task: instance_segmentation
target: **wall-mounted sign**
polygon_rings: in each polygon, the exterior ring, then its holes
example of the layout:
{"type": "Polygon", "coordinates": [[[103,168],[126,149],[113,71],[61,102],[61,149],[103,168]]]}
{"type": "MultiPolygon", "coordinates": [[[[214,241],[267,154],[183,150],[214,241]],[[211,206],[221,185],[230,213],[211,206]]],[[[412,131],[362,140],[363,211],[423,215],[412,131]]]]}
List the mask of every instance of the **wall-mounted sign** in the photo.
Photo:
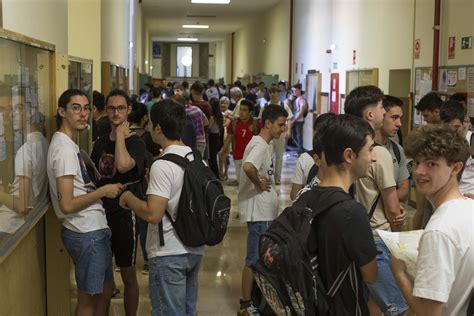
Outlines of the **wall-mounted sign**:
{"type": "Polygon", "coordinates": [[[455,57],[455,37],[449,37],[448,46],[448,59],[454,59],[455,57]]]}
{"type": "Polygon", "coordinates": [[[462,37],[461,44],[461,49],[472,49],[472,36],[468,36],[470,37],[462,37]]]}
{"type": "Polygon", "coordinates": [[[421,41],[420,39],[416,39],[415,41],[414,50],[414,59],[419,59],[420,57],[421,45],[421,41]]]}

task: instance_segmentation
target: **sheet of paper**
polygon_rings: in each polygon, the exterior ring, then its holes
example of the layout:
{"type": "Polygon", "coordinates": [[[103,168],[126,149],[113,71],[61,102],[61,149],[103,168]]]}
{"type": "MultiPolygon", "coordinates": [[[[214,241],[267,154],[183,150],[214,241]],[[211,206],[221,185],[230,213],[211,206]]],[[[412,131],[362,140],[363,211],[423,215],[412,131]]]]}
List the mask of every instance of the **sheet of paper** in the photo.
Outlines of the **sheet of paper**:
{"type": "Polygon", "coordinates": [[[469,67],[467,73],[467,88],[468,92],[474,92],[474,67],[469,67]]]}
{"type": "Polygon", "coordinates": [[[4,137],[0,137],[0,161],[5,161],[7,157],[6,154],[6,141],[4,137]]]}
{"type": "Polygon", "coordinates": [[[447,81],[448,87],[456,87],[458,78],[458,72],[455,70],[452,70],[448,71],[448,83],[447,81]]]}
{"type": "Polygon", "coordinates": [[[458,79],[461,80],[466,80],[466,68],[464,67],[462,67],[458,69],[458,79]]]}
{"type": "Polygon", "coordinates": [[[402,232],[391,232],[379,230],[376,230],[377,234],[381,237],[383,241],[389,249],[392,255],[396,258],[401,260],[405,262],[407,266],[407,271],[410,276],[414,278],[416,274],[416,267],[418,255],[418,247],[420,239],[423,233],[423,230],[408,231],[402,232]]]}

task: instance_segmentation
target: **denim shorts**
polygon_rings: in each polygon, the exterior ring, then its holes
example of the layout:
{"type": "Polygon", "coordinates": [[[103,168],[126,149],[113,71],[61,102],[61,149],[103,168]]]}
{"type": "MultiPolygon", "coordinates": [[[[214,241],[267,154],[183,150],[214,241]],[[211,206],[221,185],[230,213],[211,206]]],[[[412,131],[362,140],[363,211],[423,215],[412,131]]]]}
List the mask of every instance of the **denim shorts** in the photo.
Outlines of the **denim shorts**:
{"type": "Polygon", "coordinates": [[[91,294],[98,294],[103,293],[103,287],[104,283],[113,282],[112,267],[112,255],[110,239],[111,237],[111,232],[109,228],[94,231],[86,233],[78,233],[68,229],[63,226],[61,232],[62,240],[67,250],[73,261],[75,268],[75,277],[78,289],[84,293],[91,294]]]}
{"type": "Polygon", "coordinates": [[[378,274],[376,282],[372,284],[367,284],[371,295],[377,302],[382,312],[386,315],[396,315],[401,314],[407,310],[408,308],[407,304],[400,290],[397,286],[390,267],[390,254],[388,249],[382,240],[376,240],[375,242],[378,253],[376,259],[378,271],[378,274]]]}
{"type": "Polygon", "coordinates": [[[259,245],[260,237],[271,225],[272,221],[259,221],[257,222],[247,222],[248,233],[247,238],[247,253],[245,261],[245,266],[249,267],[256,263],[258,259],[259,253],[259,245]]]}

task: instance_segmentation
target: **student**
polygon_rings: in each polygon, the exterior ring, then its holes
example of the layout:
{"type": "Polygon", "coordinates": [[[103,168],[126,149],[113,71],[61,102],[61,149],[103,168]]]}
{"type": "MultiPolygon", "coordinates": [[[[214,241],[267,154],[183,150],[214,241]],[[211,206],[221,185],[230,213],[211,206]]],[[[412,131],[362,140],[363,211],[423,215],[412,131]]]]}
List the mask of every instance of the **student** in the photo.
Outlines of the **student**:
{"type": "MultiPolygon", "coordinates": [[[[239,218],[243,221],[247,222],[248,233],[247,238],[247,253],[242,275],[242,298],[240,301],[240,315],[255,315],[256,309],[251,299],[251,293],[253,281],[253,273],[251,267],[257,260],[258,256],[258,245],[261,234],[264,233],[278,213],[279,202],[274,182],[272,179],[274,173],[272,159],[272,151],[270,143],[273,139],[277,139],[286,129],[286,123],[288,114],[282,107],[274,105],[268,105],[265,110],[262,116],[263,127],[259,134],[253,137],[246,147],[242,159],[242,172],[238,195],[239,211],[239,218]]],[[[245,106],[244,100],[241,104],[241,112],[245,106]]]]}
{"type": "Polygon", "coordinates": [[[321,205],[335,194],[343,194],[349,197],[346,201],[341,202],[326,211],[319,217],[314,226],[317,236],[319,271],[327,290],[339,279],[341,283],[335,295],[329,300],[330,310],[329,315],[369,315],[364,283],[374,283],[377,277],[377,269],[376,258],[377,252],[365,208],[349,196],[349,188],[354,181],[367,176],[371,165],[376,159],[374,151],[373,131],[370,125],[362,119],[349,115],[340,115],[336,117],[330,117],[329,122],[320,135],[325,163],[322,167],[323,171],[323,176],[319,185],[313,188],[311,192],[313,196],[312,202],[316,205],[321,205]],[[339,278],[345,271],[349,271],[345,277],[339,278]]]}
{"type": "MultiPolygon", "coordinates": [[[[184,180],[184,170],[176,164],[165,160],[158,160],[153,163],[150,172],[146,203],[140,200],[129,191],[124,192],[121,197],[120,204],[131,209],[148,222],[147,249],[149,261],[149,290],[152,309],[152,315],[195,315],[198,285],[198,274],[204,247],[187,247],[182,244],[167,216],[163,216],[166,210],[175,218],[184,180]],[[164,246],[160,246],[158,235],[158,224],[163,220],[164,246]]],[[[150,115],[151,121],[148,127],[151,132],[153,140],[163,148],[163,154],[173,153],[184,157],[193,150],[189,147],[184,145],[180,139],[184,125],[186,113],[184,107],[170,100],[164,100],[155,105],[152,109],[150,115]]],[[[188,159],[192,160],[194,155],[188,155],[188,159]]]]}
{"type": "Polygon", "coordinates": [[[406,266],[403,262],[392,257],[391,267],[396,280],[411,309],[418,315],[467,315],[467,310],[472,291],[474,287],[474,245],[473,226],[474,216],[474,200],[463,197],[459,189],[459,180],[463,170],[465,162],[470,155],[468,142],[453,128],[441,125],[428,125],[412,132],[405,143],[406,154],[414,159],[414,165],[413,176],[416,182],[418,191],[423,193],[432,205],[435,211],[427,225],[420,240],[416,275],[413,283],[406,274],[406,266]]]}
{"type": "Polygon", "coordinates": [[[109,134],[111,129],[110,122],[105,111],[105,96],[101,93],[97,91],[93,91],[93,103],[92,110],[93,120],[92,124],[93,130],[92,141],[94,141],[98,138],[109,134]]]}
{"type": "Polygon", "coordinates": [[[229,153],[229,147],[232,142],[232,149],[235,167],[235,171],[237,179],[237,184],[240,183],[240,179],[242,171],[242,160],[244,155],[244,151],[254,135],[256,135],[260,132],[261,124],[260,122],[253,118],[252,113],[253,113],[254,105],[251,101],[246,100],[242,100],[239,107],[240,111],[240,115],[232,120],[227,129],[228,133],[223,146],[220,152],[220,157],[226,157],[229,153]]]}
{"type": "MultiPolygon", "coordinates": [[[[406,213],[400,205],[396,188],[396,182],[394,177],[393,162],[392,156],[384,146],[376,146],[374,150],[377,160],[369,167],[369,171],[366,177],[358,179],[355,183],[355,199],[364,206],[369,216],[378,253],[377,257],[378,277],[376,283],[368,285],[372,300],[368,302],[372,313],[390,313],[394,315],[403,314],[408,308],[400,291],[397,287],[389,266],[389,250],[376,234],[375,229],[391,231],[400,231],[404,223],[406,213]]],[[[385,110],[383,106],[384,95],[378,87],[372,86],[361,86],[351,91],[345,100],[345,113],[362,118],[370,124],[377,134],[382,127],[384,119],[385,110]]]]}
{"type": "Polygon", "coordinates": [[[443,102],[439,96],[439,95],[434,92],[430,92],[421,98],[417,105],[415,107],[417,111],[421,112],[424,119],[428,124],[440,123],[440,109],[443,102]]]}
{"type": "MultiPolygon", "coordinates": [[[[110,134],[106,137],[99,138],[95,143],[91,154],[91,158],[102,178],[97,182],[99,187],[113,182],[128,183],[127,190],[132,190],[141,197],[144,195],[142,182],[146,171],[146,144],[136,133],[131,131],[128,116],[132,109],[129,96],[123,90],[115,89],[110,92],[106,99],[106,111],[112,127],[110,134]]],[[[139,289],[135,268],[136,250],[137,245],[135,224],[136,224],[135,214],[126,209],[120,207],[118,198],[102,198],[103,204],[106,212],[108,224],[112,232],[111,244],[116,266],[120,268],[120,272],[124,285],[124,304],[126,315],[135,315],[138,309],[139,289]]]]}
{"type": "Polygon", "coordinates": [[[112,256],[110,242],[111,232],[108,227],[105,212],[100,199],[104,197],[115,198],[122,192],[124,186],[119,183],[105,185],[97,189],[88,174],[78,146],[74,141],[77,137],[78,133],[86,129],[90,106],[87,95],[80,90],[70,89],[62,94],[58,100],[57,121],[59,129],[53,136],[48,150],[47,167],[51,199],[55,213],[62,222],[61,236],[66,249],[74,262],[76,283],[78,288],[78,299],[76,309],[76,315],[107,315],[109,302],[113,289],[112,266],[112,256]]]}
{"type": "MultiPolygon", "coordinates": [[[[465,118],[465,109],[463,104],[459,102],[450,100],[444,103],[441,108],[440,117],[442,122],[456,127],[458,134],[467,140],[471,147],[474,141],[474,137],[472,132],[468,130],[468,127],[465,118]]],[[[474,160],[471,154],[465,162],[465,164],[459,184],[459,190],[467,197],[474,198],[474,160]]]]}
{"type": "Polygon", "coordinates": [[[391,154],[393,162],[394,176],[396,183],[396,189],[399,201],[402,202],[407,201],[410,187],[409,180],[410,175],[407,166],[407,161],[402,147],[398,144],[389,138],[396,136],[402,124],[401,119],[403,115],[403,102],[397,98],[386,94],[383,101],[383,104],[385,111],[383,123],[382,127],[375,132],[375,142],[379,145],[384,146],[391,154]]]}
{"type": "Polygon", "coordinates": [[[292,119],[293,129],[293,133],[294,139],[297,145],[297,150],[298,154],[303,154],[303,129],[305,114],[308,111],[306,101],[303,95],[302,89],[302,85],[298,83],[293,86],[292,90],[294,98],[295,98],[294,103],[295,104],[294,111],[294,115],[292,119]]]}
{"type": "Polygon", "coordinates": [[[275,184],[278,185],[281,183],[281,176],[283,164],[283,158],[286,147],[287,140],[291,137],[291,119],[293,115],[288,105],[283,102],[279,102],[279,92],[277,86],[272,86],[269,90],[269,97],[270,99],[259,113],[259,119],[261,119],[264,110],[267,105],[272,104],[280,106],[286,110],[288,114],[287,121],[287,131],[282,134],[280,138],[273,140],[273,150],[275,157],[275,184]]]}
{"type": "Polygon", "coordinates": [[[314,122],[313,151],[303,153],[299,156],[292,180],[292,187],[290,192],[290,196],[291,200],[295,200],[296,197],[302,188],[312,181],[312,179],[308,179],[310,172],[318,160],[319,162],[321,158],[315,150],[315,139],[320,129],[326,125],[326,122],[333,118],[337,114],[331,113],[324,113],[326,114],[319,115],[314,122]]]}

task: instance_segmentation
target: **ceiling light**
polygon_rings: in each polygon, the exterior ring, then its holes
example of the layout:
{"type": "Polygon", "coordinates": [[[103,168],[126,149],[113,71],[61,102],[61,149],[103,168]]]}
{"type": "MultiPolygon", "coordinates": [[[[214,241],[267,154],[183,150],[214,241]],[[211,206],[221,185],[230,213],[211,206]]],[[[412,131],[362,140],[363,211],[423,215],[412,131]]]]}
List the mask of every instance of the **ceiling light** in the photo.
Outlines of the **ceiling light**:
{"type": "Polygon", "coordinates": [[[207,4],[229,4],[230,2],[230,0],[191,0],[192,3],[207,4]]]}
{"type": "Polygon", "coordinates": [[[196,38],[177,38],[178,41],[186,41],[191,42],[198,41],[198,39],[196,38]]]}
{"type": "Polygon", "coordinates": [[[182,28],[187,28],[202,29],[208,29],[209,27],[209,25],[202,25],[196,24],[194,25],[182,25],[182,28]]]}

